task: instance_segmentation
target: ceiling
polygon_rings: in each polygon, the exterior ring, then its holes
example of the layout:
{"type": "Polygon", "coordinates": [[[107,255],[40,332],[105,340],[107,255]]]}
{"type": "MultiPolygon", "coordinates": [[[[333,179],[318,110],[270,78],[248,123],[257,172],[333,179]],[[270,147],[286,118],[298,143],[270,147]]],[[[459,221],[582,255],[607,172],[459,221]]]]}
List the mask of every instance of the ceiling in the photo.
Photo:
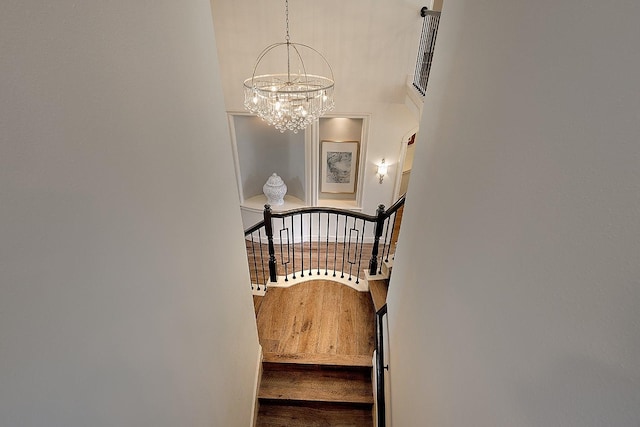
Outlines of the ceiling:
{"type": "MultiPolygon", "coordinates": [[[[412,74],[422,22],[419,12],[424,3],[413,0],[322,0],[290,0],[289,7],[291,41],[307,44],[321,52],[331,64],[336,82],[336,112],[371,112],[380,104],[404,104],[407,76],[412,74]]],[[[243,111],[243,98],[242,87],[244,79],[250,77],[256,60],[263,48],[272,43],[285,41],[284,0],[211,0],[212,9],[226,108],[230,111],[243,111]]]]}

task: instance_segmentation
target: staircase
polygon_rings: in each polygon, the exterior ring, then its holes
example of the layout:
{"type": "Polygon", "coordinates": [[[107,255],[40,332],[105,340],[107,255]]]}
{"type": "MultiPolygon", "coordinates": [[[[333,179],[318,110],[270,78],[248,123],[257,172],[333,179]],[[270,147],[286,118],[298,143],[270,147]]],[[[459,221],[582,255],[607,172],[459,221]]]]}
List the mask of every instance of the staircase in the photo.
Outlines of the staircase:
{"type": "Polygon", "coordinates": [[[369,286],[374,308],[376,312],[381,309],[381,308],[386,302],[389,284],[389,279],[377,279],[375,280],[369,280],[368,284],[369,286]]]}
{"type": "Polygon", "coordinates": [[[262,373],[258,394],[258,407],[257,426],[337,426],[372,427],[374,422],[373,416],[374,394],[372,383],[372,359],[375,343],[375,315],[370,295],[331,281],[320,280],[296,285],[289,288],[270,287],[264,297],[253,297],[256,305],[258,331],[263,353],[262,373]]]}
{"type": "MultiPolygon", "coordinates": [[[[371,350],[366,350],[369,335],[359,328],[374,323],[374,319],[360,313],[368,304],[375,313],[385,306],[389,280],[385,278],[369,279],[370,297],[335,283],[308,284],[309,289],[305,292],[303,284],[290,289],[272,288],[266,293],[271,297],[265,308],[264,297],[254,297],[254,302],[260,338],[264,349],[260,387],[258,393],[258,410],[256,426],[260,427],[333,426],[374,427],[374,394],[371,350]],[[312,353],[305,352],[304,348],[320,350],[312,353]],[[321,293],[332,289],[329,293],[321,293]]],[[[379,418],[378,425],[383,425],[379,418]]]]}
{"type": "Polygon", "coordinates": [[[327,358],[299,360],[298,356],[287,358],[266,354],[263,363],[263,374],[258,396],[259,400],[258,427],[288,426],[286,427],[340,426],[367,427],[373,426],[372,406],[373,402],[373,393],[371,379],[371,361],[361,358],[327,358]]]}
{"type": "Polygon", "coordinates": [[[382,348],[382,320],[386,312],[386,296],[404,207],[404,196],[386,211],[381,204],[375,216],[332,209],[309,208],[275,213],[266,205],[263,221],[245,230],[248,260],[254,296],[254,305],[260,343],[264,352],[256,421],[258,427],[334,426],[374,427],[374,410],[378,426],[384,427],[384,362],[380,357],[385,352],[376,352],[376,373],[372,372],[374,348],[382,348]],[[304,236],[295,239],[294,225],[299,234],[305,221],[317,228],[317,240],[303,244],[304,236]],[[363,243],[366,223],[375,223],[374,243],[363,243]],[[346,230],[330,239],[333,214],[335,218],[333,230],[346,230]],[[298,276],[305,279],[293,284],[298,276]],[[357,233],[347,233],[347,226],[357,233]],[[374,399],[374,377],[377,388],[374,399]]]}

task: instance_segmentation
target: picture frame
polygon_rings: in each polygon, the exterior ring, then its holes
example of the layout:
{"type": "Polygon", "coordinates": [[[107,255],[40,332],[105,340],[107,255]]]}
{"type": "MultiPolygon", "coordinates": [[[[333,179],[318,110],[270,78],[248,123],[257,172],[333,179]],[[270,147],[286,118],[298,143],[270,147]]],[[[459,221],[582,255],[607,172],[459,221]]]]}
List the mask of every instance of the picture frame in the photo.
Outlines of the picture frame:
{"type": "Polygon", "coordinates": [[[359,141],[321,141],[320,191],[324,193],[332,193],[355,194],[358,175],[359,157],[359,141]]]}

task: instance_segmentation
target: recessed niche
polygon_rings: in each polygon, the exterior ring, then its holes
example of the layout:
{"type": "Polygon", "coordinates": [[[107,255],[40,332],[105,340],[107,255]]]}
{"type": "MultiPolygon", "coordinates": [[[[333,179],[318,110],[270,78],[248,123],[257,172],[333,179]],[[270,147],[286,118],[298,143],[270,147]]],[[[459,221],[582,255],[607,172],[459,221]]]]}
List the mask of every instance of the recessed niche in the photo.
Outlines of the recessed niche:
{"type": "Polygon", "coordinates": [[[319,162],[318,169],[319,177],[318,204],[336,204],[343,205],[346,201],[348,206],[355,205],[360,189],[360,180],[363,157],[365,150],[363,134],[364,118],[326,117],[319,120],[319,162]],[[331,155],[339,156],[340,170],[335,176],[330,176],[333,166],[326,164],[332,162],[331,155]],[[329,182],[333,183],[337,181],[343,182],[350,185],[325,185],[329,182]]]}
{"type": "Polygon", "coordinates": [[[271,207],[276,211],[288,210],[306,206],[325,206],[356,210],[361,209],[362,183],[366,160],[366,147],[368,116],[339,117],[335,116],[324,117],[301,133],[281,132],[268,125],[258,117],[239,112],[229,114],[229,122],[232,132],[232,141],[236,164],[236,181],[239,192],[243,223],[247,228],[261,219],[264,205],[267,199],[263,194],[263,186],[272,173],[278,174],[288,186],[283,205],[271,207]],[[350,192],[328,192],[321,189],[344,190],[347,185],[330,186],[322,185],[322,150],[323,140],[333,144],[333,150],[340,152],[342,147],[351,153],[349,168],[355,168],[349,176],[350,192]]]}
{"type": "Polygon", "coordinates": [[[280,132],[257,117],[246,115],[233,115],[233,122],[239,170],[238,180],[243,201],[254,198],[263,194],[263,186],[272,173],[278,174],[287,185],[287,195],[298,199],[302,201],[306,201],[305,157],[305,133],[280,132]]]}

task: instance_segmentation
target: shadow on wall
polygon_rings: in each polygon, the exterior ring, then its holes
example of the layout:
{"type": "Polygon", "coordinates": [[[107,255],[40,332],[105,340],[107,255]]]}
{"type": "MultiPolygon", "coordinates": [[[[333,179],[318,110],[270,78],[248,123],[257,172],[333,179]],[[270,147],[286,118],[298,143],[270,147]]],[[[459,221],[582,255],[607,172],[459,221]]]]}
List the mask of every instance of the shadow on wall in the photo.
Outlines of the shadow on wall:
{"type": "Polygon", "coordinates": [[[625,374],[625,369],[618,370],[612,365],[606,365],[597,361],[577,358],[567,360],[557,365],[545,375],[538,375],[539,381],[535,383],[525,383],[518,386],[515,394],[522,414],[528,417],[526,425],[537,426],[548,426],[557,425],[558,420],[564,419],[574,425],[633,427],[640,426],[637,410],[640,405],[640,375],[632,378],[625,374]]]}

